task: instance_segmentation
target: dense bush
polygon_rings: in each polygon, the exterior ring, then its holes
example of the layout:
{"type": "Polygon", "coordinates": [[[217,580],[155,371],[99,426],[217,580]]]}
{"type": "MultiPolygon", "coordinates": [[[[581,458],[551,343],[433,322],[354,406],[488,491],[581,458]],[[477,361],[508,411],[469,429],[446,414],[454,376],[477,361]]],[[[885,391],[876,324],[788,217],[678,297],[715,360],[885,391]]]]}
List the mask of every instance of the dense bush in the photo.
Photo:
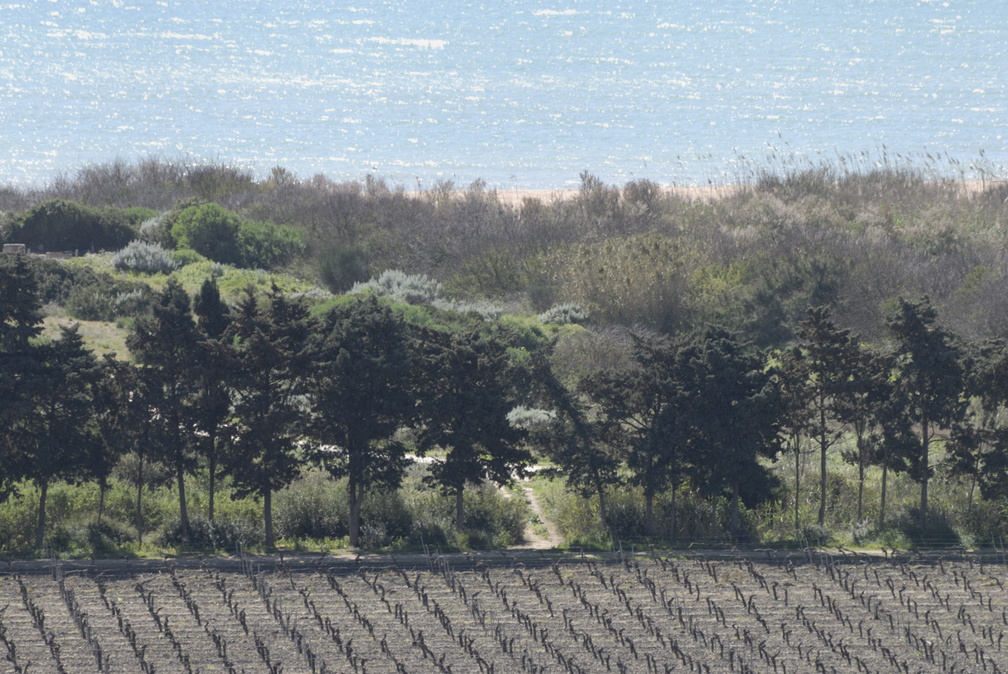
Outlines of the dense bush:
{"type": "MultiPolygon", "coordinates": [[[[423,483],[424,467],[417,465],[410,469],[402,488],[396,491],[376,491],[365,496],[361,518],[361,545],[373,549],[425,543],[456,548],[473,547],[481,548],[511,545],[522,541],[528,507],[516,500],[505,499],[497,488],[488,484],[465,491],[466,527],[460,532],[454,525],[454,500],[423,483]]],[[[286,539],[338,540],[347,537],[349,518],[345,480],[332,480],[324,471],[309,471],[299,480],[277,493],[274,499],[274,522],[279,536],[286,539]]]]}
{"type": "Polygon", "coordinates": [[[112,264],[115,269],[122,271],[132,271],[144,273],[169,273],[178,269],[180,265],[158,244],[145,242],[140,240],[135,240],[116,253],[112,260],[112,264]]]}
{"type": "Polygon", "coordinates": [[[242,259],[238,236],[241,220],[238,215],[212,202],[187,208],[177,215],[171,227],[172,237],[177,248],[190,248],[212,260],[226,264],[241,265],[242,259]]]}
{"type": "Polygon", "coordinates": [[[279,537],[291,539],[299,538],[322,539],[343,538],[348,532],[347,497],[345,483],[332,480],[326,473],[319,471],[309,471],[300,479],[277,493],[274,498],[273,507],[274,526],[279,537]]]}
{"type": "Polygon", "coordinates": [[[10,218],[3,226],[3,242],[23,243],[33,250],[64,251],[81,252],[120,249],[137,236],[140,222],[155,213],[146,209],[135,209],[123,210],[108,208],[96,208],[61,199],[55,199],[37,205],[10,218]]]}
{"type": "Polygon", "coordinates": [[[278,226],[272,223],[244,220],[240,223],[237,235],[238,247],[242,266],[255,269],[269,269],[287,263],[302,247],[302,238],[299,232],[293,228],[285,226],[278,226]]]}
{"type": "Polygon", "coordinates": [[[171,216],[171,212],[165,211],[154,216],[142,222],[140,226],[140,235],[141,239],[149,243],[161,245],[162,248],[169,249],[174,247],[174,241],[171,231],[172,221],[171,216]]]}
{"type": "Polygon", "coordinates": [[[65,307],[70,316],[81,320],[110,322],[122,317],[136,317],[148,312],[155,299],[155,293],[145,284],[113,280],[107,277],[91,284],[80,286],[74,289],[66,300],[65,307]]]}
{"type": "Polygon", "coordinates": [[[302,247],[301,233],[291,227],[274,225],[273,223],[244,220],[238,215],[214,203],[207,203],[186,208],[176,215],[170,231],[177,248],[190,248],[213,261],[249,268],[267,269],[288,262],[302,247]]]}
{"type": "Polygon", "coordinates": [[[130,544],[135,540],[135,532],[121,522],[106,518],[99,522],[89,522],[84,529],[88,545],[93,553],[109,553],[117,551],[130,544]]]}
{"type": "MultiPolygon", "coordinates": [[[[568,490],[562,482],[542,480],[536,485],[546,514],[557,526],[567,545],[606,548],[624,542],[629,543],[648,540],[645,528],[645,507],[643,493],[639,488],[614,488],[607,491],[606,522],[600,515],[597,498],[587,498],[568,490]]],[[[701,542],[707,546],[738,540],[727,537],[728,500],[724,498],[707,499],[683,486],[674,493],[666,492],[656,498],[654,514],[657,534],[666,544],[701,542]]],[[[753,512],[743,507],[741,537],[756,541],[756,521],[753,512]]]]}
{"type": "Polygon", "coordinates": [[[162,545],[175,548],[207,550],[219,550],[233,552],[241,548],[252,548],[262,544],[262,531],[244,521],[212,521],[200,514],[189,518],[190,531],[187,537],[179,519],[174,519],[168,523],[160,539],[162,545]]]}

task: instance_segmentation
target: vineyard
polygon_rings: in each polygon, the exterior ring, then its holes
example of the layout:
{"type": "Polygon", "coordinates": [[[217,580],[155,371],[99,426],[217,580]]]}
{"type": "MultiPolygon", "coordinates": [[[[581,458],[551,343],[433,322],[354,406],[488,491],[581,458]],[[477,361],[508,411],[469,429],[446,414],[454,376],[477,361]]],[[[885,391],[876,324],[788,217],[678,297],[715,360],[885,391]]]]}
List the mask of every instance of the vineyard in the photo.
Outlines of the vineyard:
{"type": "Polygon", "coordinates": [[[0,573],[0,649],[4,672],[256,672],[455,673],[706,672],[992,672],[1008,672],[1008,577],[1004,563],[964,555],[883,557],[815,552],[765,553],[707,556],[616,555],[612,557],[476,555],[369,560],[272,561],[268,566],[247,559],[80,566],[39,564],[0,573]]]}

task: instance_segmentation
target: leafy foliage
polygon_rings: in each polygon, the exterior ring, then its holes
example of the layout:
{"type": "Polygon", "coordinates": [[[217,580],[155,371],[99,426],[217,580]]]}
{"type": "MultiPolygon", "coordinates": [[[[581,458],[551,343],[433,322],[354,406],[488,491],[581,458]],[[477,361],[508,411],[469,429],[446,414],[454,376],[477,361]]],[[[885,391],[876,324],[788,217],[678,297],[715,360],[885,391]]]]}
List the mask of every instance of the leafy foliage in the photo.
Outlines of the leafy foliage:
{"type": "Polygon", "coordinates": [[[360,539],[360,514],[366,492],[371,489],[393,489],[399,485],[406,464],[405,447],[392,437],[396,430],[407,424],[415,404],[413,393],[410,389],[411,361],[409,338],[404,323],[371,297],[331,310],[323,320],[314,351],[315,373],[312,384],[313,414],[310,431],[322,446],[318,454],[324,467],[334,476],[348,478],[349,520],[349,538],[351,547],[357,547],[360,539]]]}
{"type": "Polygon", "coordinates": [[[245,299],[237,307],[233,320],[236,354],[234,378],[233,433],[228,440],[226,463],[240,494],[254,493],[262,496],[266,547],[272,548],[275,543],[272,515],[272,497],[274,492],[291,482],[300,471],[302,461],[299,440],[307,419],[306,395],[311,365],[307,348],[313,325],[304,306],[286,297],[274,283],[263,305],[252,288],[247,290],[245,299]]]}
{"type": "Polygon", "coordinates": [[[241,265],[242,257],[239,245],[238,236],[241,220],[238,215],[213,203],[207,203],[186,208],[176,216],[171,227],[171,234],[176,247],[192,249],[212,260],[226,264],[241,265]]]}
{"type": "Polygon", "coordinates": [[[301,248],[302,240],[298,231],[290,227],[278,226],[268,222],[260,222],[242,219],[239,215],[214,203],[206,203],[187,207],[175,216],[171,229],[171,234],[176,246],[180,248],[190,248],[213,261],[242,267],[268,269],[286,262],[301,248]]]}
{"type": "Polygon", "coordinates": [[[918,432],[917,450],[904,457],[910,474],[921,486],[920,509],[919,513],[921,526],[926,525],[928,509],[928,486],[932,473],[930,458],[931,445],[940,428],[949,428],[962,420],[965,404],[963,393],[964,384],[960,350],[951,334],[936,325],[936,312],[926,297],[919,302],[910,302],[901,298],[896,313],[890,318],[889,327],[897,341],[894,364],[896,385],[900,395],[895,399],[901,402],[900,412],[906,423],[914,425],[918,432]]]}
{"type": "Polygon", "coordinates": [[[147,243],[140,240],[133,240],[113,257],[112,264],[115,269],[122,271],[132,271],[146,273],[169,273],[178,269],[180,265],[159,245],[147,243]]]}
{"type": "Polygon", "coordinates": [[[531,461],[531,455],[521,443],[525,433],[509,424],[507,415],[515,406],[514,374],[504,343],[473,332],[448,334],[425,330],[421,335],[421,381],[425,394],[418,407],[418,448],[425,452],[438,447],[446,452],[444,458],[436,458],[432,465],[433,479],[448,493],[456,496],[456,525],[462,527],[464,522],[463,495],[466,484],[477,485],[487,480],[506,485],[531,461]]]}
{"type": "Polygon", "coordinates": [[[55,199],[38,204],[27,211],[16,215],[3,226],[3,238],[5,242],[23,243],[33,249],[67,251],[119,250],[137,236],[140,222],[153,213],[142,210],[125,211],[111,208],[100,209],[61,199],[55,199]]]}

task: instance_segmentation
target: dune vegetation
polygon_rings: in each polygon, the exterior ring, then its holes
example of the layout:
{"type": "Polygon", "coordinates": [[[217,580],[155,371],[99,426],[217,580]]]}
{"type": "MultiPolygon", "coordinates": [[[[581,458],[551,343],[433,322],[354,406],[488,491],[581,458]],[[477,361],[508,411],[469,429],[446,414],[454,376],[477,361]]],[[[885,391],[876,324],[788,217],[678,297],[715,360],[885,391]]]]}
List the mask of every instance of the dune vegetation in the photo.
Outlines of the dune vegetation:
{"type": "Polygon", "coordinates": [[[585,171],[577,193],[505,195],[477,183],[412,192],[371,175],[356,183],[297,177],[278,167],[264,180],[231,165],[150,159],[91,166],[37,188],[0,188],[0,239],[34,253],[0,258],[3,429],[0,433],[0,544],[7,553],[50,550],[80,554],[148,554],[168,549],[319,548],[500,547],[521,541],[527,520],[548,516],[571,546],[610,547],[629,540],[661,545],[770,545],[1001,546],[1008,484],[1007,406],[1008,183],[938,179],[928,167],[882,162],[870,169],[829,165],[754,171],[739,183],[710,190],[670,189],[644,179],[610,187],[585,171]],[[532,513],[520,490],[500,492],[530,468],[543,513],[532,513]]]}

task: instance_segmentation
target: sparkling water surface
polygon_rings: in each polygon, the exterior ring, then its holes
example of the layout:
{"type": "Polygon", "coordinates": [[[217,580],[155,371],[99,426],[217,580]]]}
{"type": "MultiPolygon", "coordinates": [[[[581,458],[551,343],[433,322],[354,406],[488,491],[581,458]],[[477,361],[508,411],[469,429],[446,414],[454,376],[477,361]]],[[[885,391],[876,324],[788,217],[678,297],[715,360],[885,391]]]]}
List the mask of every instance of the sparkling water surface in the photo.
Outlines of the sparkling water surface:
{"type": "Polygon", "coordinates": [[[278,164],[304,178],[321,173],[335,180],[360,179],[371,173],[411,188],[450,179],[460,186],[478,178],[499,189],[577,187],[584,169],[612,185],[643,177],[665,184],[725,183],[748,177],[754,165],[787,168],[822,162],[850,165],[911,161],[950,176],[1003,177],[1008,161],[1008,13],[1003,0],[858,0],[842,3],[813,0],[552,1],[540,0],[318,3],[294,0],[134,1],[33,0],[0,6],[0,183],[35,184],[91,163],[154,157],[204,159],[250,167],[261,177],[278,164]]]}

